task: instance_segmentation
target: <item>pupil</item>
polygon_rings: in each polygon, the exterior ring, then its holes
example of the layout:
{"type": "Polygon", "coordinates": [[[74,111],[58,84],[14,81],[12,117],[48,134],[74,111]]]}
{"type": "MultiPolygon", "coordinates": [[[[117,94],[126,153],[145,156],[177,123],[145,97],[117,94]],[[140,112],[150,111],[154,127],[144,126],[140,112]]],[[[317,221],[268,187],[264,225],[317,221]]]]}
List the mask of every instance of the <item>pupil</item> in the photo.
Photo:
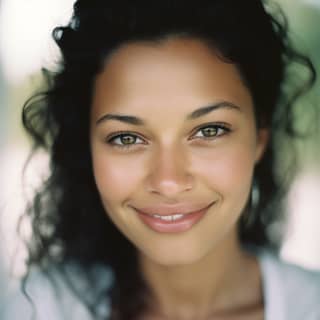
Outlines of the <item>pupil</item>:
{"type": "Polygon", "coordinates": [[[217,129],[213,127],[211,127],[203,129],[203,132],[204,136],[212,136],[216,135],[217,131],[217,129]]]}
{"type": "Polygon", "coordinates": [[[122,136],[122,137],[121,139],[123,144],[131,144],[135,142],[135,138],[131,136],[122,136]]]}

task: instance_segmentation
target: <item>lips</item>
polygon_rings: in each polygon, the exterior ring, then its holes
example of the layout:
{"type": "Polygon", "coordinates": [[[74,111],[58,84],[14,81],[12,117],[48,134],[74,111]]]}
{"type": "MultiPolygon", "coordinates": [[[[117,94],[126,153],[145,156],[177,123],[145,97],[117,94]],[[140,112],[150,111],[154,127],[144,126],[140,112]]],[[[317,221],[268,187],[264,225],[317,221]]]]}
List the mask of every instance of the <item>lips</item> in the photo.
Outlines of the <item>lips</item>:
{"type": "Polygon", "coordinates": [[[203,206],[198,209],[197,207],[188,205],[170,206],[145,207],[141,209],[134,208],[142,222],[150,228],[155,231],[162,233],[174,233],[183,232],[188,230],[194,226],[206,213],[213,203],[204,207],[203,206]]]}
{"type": "Polygon", "coordinates": [[[199,211],[211,205],[212,203],[208,204],[210,205],[192,205],[188,204],[170,205],[165,205],[151,206],[139,208],[133,208],[136,210],[142,213],[152,215],[157,214],[155,215],[165,216],[177,214],[189,214],[194,212],[199,211]]]}

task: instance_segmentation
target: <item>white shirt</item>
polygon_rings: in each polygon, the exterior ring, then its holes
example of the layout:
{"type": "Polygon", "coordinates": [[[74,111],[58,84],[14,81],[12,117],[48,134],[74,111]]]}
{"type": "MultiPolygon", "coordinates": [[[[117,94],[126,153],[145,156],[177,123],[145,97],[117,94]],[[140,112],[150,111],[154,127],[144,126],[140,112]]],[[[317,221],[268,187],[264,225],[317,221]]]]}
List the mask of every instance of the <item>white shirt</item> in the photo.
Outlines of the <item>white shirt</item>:
{"type": "MultiPolygon", "coordinates": [[[[265,320],[320,320],[320,272],[313,272],[305,270],[299,267],[282,262],[270,253],[262,252],[257,254],[262,273],[265,308],[265,320]]],[[[86,308],[69,288],[61,277],[56,274],[52,274],[55,287],[48,278],[39,272],[34,272],[31,276],[28,286],[28,291],[34,303],[37,317],[35,320],[93,320],[86,308]]],[[[15,294],[11,294],[5,303],[0,308],[0,320],[32,320],[32,306],[18,288],[15,294]]],[[[98,274],[102,279],[101,283],[105,286],[112,283],[112,275],[108,272],[99,270],[98,274]]],[[[107,316],[109,311],[108,307],[100,311],[107,316]]],[[[85,284],[81,284],[84,293],[86,291],[85,284]]]]}
{"type": "Polygon", "coordinates": [[[320,272],[308,271],[297,266],[282,262],[274,256],[265,252],[261,252],[258,256],[262,273],[265,305],[265,320],[320,320],[320,272]]]}

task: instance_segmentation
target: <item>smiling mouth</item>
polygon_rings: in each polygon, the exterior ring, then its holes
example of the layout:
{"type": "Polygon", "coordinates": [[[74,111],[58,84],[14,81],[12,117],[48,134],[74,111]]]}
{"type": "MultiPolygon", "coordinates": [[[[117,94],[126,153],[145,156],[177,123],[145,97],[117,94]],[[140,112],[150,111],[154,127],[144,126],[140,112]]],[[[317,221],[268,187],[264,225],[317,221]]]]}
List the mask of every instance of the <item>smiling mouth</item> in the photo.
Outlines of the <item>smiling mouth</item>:
{"type": "Polygon", "coordinates": [[[135,208],[138,216],[143,223],[147,226],[154,231],[162,233],[177,233],[186,231],[190,229],[202,219],[205,215],[210,207],[216,203],[214,202],[204,208],[197,210],[184,213],[180,213],[176,211],[176,213],[166,214],[162,210],[161,214],[155,213],[147,213],[135,208]]]}

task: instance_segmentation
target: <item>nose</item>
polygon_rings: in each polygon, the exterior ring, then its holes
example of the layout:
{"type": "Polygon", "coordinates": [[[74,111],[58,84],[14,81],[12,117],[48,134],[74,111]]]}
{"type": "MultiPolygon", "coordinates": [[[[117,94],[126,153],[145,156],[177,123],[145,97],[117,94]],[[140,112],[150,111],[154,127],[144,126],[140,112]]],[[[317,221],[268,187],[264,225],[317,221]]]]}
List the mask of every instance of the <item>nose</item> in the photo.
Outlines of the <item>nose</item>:
{"type": "Polygon", "coordinates": [[[184,152],[176,147],[171,147],[167,148],[164,148],[155,153],[151,161],[148,179],[148,191],[161,195],[169,199],[174,199],[182,193],[191,190],[193,187],[193,178],[188,169],[190,167],[188,163],[188,157],[184,153],[184,152]]]}

